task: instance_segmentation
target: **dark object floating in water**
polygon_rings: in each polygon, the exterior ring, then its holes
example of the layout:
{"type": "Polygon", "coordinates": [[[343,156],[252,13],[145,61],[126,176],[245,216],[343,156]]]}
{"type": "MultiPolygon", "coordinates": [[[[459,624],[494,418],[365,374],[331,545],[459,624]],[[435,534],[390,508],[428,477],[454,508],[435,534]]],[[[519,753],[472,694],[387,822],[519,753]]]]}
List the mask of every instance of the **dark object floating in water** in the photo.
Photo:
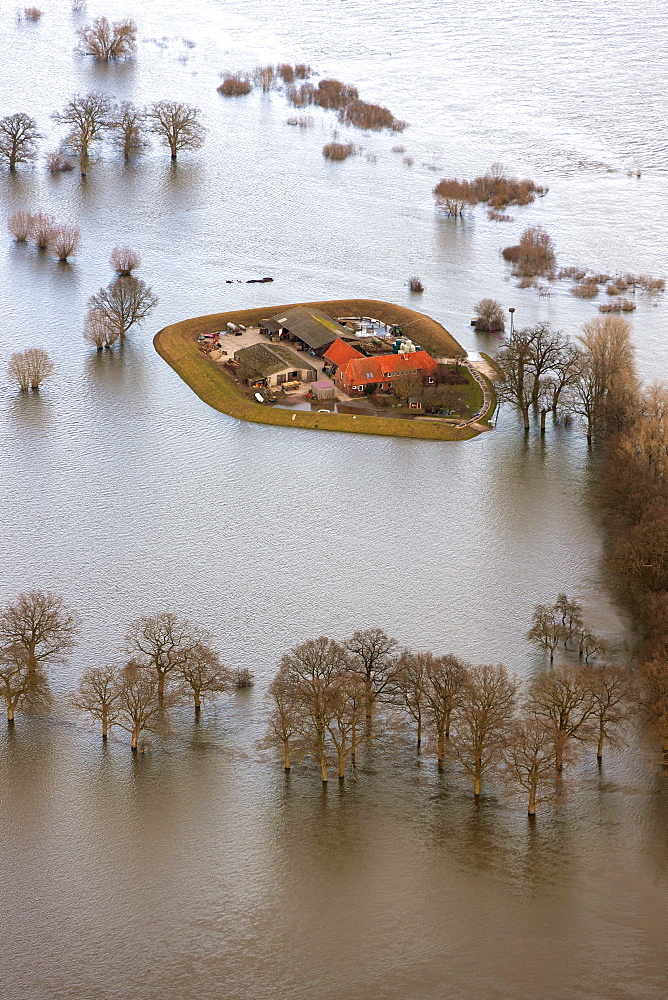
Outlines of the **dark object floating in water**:
{"type": "Polygon", "coordinates": [[[235,282],[231,279],[227,279],[226,282],[226,283],[231,284],[235,282]]]}
{"type": "Polygon", "coordinates": [[[264,277],[260,279],[247,279],[247,283],[266,283],[273,282],[274,279],[271,277],[264,277]]]}

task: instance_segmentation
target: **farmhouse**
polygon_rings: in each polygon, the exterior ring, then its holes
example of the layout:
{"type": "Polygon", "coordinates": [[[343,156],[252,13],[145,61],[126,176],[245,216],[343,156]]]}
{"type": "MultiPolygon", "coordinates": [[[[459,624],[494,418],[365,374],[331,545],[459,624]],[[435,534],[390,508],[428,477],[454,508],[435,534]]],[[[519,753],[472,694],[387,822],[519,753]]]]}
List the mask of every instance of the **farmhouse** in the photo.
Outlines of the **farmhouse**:
{"type": "Polygon", "coordinates": [[[402,375],[414,375],[427,384],[434,384],[439,364],[426,352],[421,350],[408,353],[391,354],[368,358],[353,358],[336,370],[335,383],[342,391],[351,396],[358,396],[366,392],[385,391],[392,391],[393,380],[402,375]]]}
{"type": "Polygon", "coordinates": [[[270,387],[297,380],[307,382],[313,381],[317,375],[315,367],[305,360],[304,355],[300,356],[288,348],[280,344],[264,344],[258,343],[235,351],[234,358],[246,371],[245,381],[250,385],[270,387]]]}
{"type": "Polygon", "coordinates": [[[309,351],[318,356],[322,356],[338,338],[356,341],[356,337],[352,331],[325,314],[316,309],[297,306],[269,319],[260,321],[260,332],[277,335],[296,342],[304,350],[309,351]]]}
{"type": "Polygon", "coordinates": [[[325,352],[323,356],[326,370],[331,374],[335,374],[338,369],[345,366],[351,360],[366,357],[362,353],[338,337],[334,342],[325,352]]]}

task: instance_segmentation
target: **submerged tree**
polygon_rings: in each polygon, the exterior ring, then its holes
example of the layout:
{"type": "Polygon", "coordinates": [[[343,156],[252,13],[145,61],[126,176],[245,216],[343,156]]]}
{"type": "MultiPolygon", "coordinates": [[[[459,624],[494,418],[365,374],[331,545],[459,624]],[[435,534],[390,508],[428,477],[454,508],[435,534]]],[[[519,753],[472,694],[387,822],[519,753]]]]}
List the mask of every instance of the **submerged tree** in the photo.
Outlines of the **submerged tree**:
{"type": "Polygon", "coordinates": [[[146,130],[146,114],[144,110],[139,108],[127,101],[123,101],[110,112],[109,125],[115,145],[121,150],[126,161],[132,156],[141,153],[147,145],[145,134],[146,130]]]}
{"type": "Polygon", "coordinates": [[[113,269],[118,275],[123,277],[130,276],[133,270],[137,269],[141,263],[140,255],[129,247],[125,246],[119,246],[112,249],[110,257],[110,263],[113,269]]]}
{"type": "Polygon", "coordinates": [[[158,303],[158,299],[149,285],[142,280],[131,276],[118,278],[105,288],[101,289],[87,300],[89,308],[104,315],[118,337],[122,340],[133,325],[141,323],[152,311],[158,303]]]}
{"type": "Polygon", "coordinates": [[[590,741],[593,735],[592,718],[594,711],[594,701],[588,679],[582,669],[560,664],[548,673],[533,680],[530,685],[526,705],[527,713],[549,727],[553,735],[555,747],[555,765],[558,772],[563,770],[567,750],[575,740],[580,743],[590,741]]]}
{"type": "Polygon", "coordinates": [[[52,699],[48,683],[44,674],[40,669],[30,671],[25,647],[15,644],[0,649],[0,697],[5,703],[8,723],[14,723],[15,713],[24,707],[31,711],[39,711],[50,707],[52,699]]]}
{"type": "Polygon", "coordinates": [[[118,714],[118,708],[122,685],[121,672],[117,667],[107,665],[86,670],[80,680],[77,691],[70,699],[72,706],[79,711],[90,715],[100,723],[103,742],[108,739],[108,732],[116,721],[118,714]]]}
{"type": "Polygon", "coordinates": [[[34,674],[38,669],[63,660],[76,644],[76,638],[79,628],[78,618],[67,605],[63,597],[51,591],[32,590],[20,594],[14,601],[6,604],[0,611],[0,648],[20,650],[24,651],[28,671],[34,674]]]}
{"type": "Polygon", "coordinates": [[[404,650],[398,660],[397,667],[392,680],[392,691],[397,702],[408,711],[416,725],[417,749],[419,754],[421,748],[423,727],[427,706],[427,689],[429,681],[427,667],[427,654],[404,650]]]}
{"type": "Polygon", "coordinates": [[[201,148],[207,131],[200,122],[200,109],[181,102],[163,100],[152,104],[146,112],[147,119],[150,123],[151,131],[158,135],[163,144],[169,147],[172,160],[176,159],[179,151],[201,148]]]}
{"type": "Polygon", "coordinates": [[[8,368],[9,378],[19,386],[23,392],[29,389],[38,390],[41,384],[53,373],[54,365],[46,351],[41,348],[33,347],[20,352],[14,352],[10,357],[8,368]]]}
{"type": "Polygon", "coordinates": [[[25,113],[20,112],[0,118],[0,161],[4,161],[11,172],[16,170],[17,165],[33,161],[37,155],[37,140],[41,137],[35,120],[25,113]]]}
{"type": "Polygon", "coordinates": [[[135,52],[137,44],[136,36],[137,32],[136,23],[130,17],[112,23],[105,17],[98,17],[91,24],[77,30],[80,41],[80,47],[82,52],[93,57],[98,61],[104,62],[127,57],[135,52]]]}
{"type": "Polygon", "coordinates": [[[290,771],[295,750],[297,746],[302,724],[302,710],[299,685],[295,677],[280,671],[272,681],[269,688],[269,697],[271,706],[266,741],[268,745],[280,747],[283,753],[284,767],[286,772],[290,771]]]}
{"type": "Polygon", "coordinates": [[[491,298],[483,298],[478,301],[474,307],[476,318],[475,329],[479,331],[496,332],[503,332],[505,325],[505,320],[503,308],[499,301],[491,298]]]}
{"type": "Polygon", "coordinates": [[[510,730],[502,752],[503,764],[507,778],[526,792],[528,796],[527,812],[530,817],[536,816],[537,804],[551,799],[554,794],[554,786],[549,782],[553,776],[556,763],[556,748],[553,730],[541,720],[530,717],[525,717],[514,722],[510,730]]]}
{"type": "Polygon", "coordinates": [[[81,175],[86,176],[90,161],[91,147],[103,138],[110,127],[111,115],[113,105],[110,98],[102,94],[91,93],[83,96],[77,95],[68,102],[62,112],[56,112],[53,116],[56,121],[69,127],[66,143],[68,147],[78,159],[81,175]]]}
{"type": "Polygon", "coordinates": [[[453,714],[461,705],[467,694],[466,686],[471,677],[468,665],[454,656],[448,655],[436,657],[428,653],[423,655],[427,683],[425,687],[425,697],[428,714],[431,719],[437,735],[437,761],[442,764],[445,754],[445,741],[450,739],[450,731],[453,714]]]}
{"type": "Polygon", "coordinates": [[[49,248],[59,260],[63,262],[67,261],[70,256],[76,254],[79,246],[81,233],[79,227],[72,225],[57,225],[52,230],[48,246],[49,248]]]}
{"type": "Polygon", "coordinates": [[[8,230],[13,235],[17,242],[25,242],[28,238],[30,231],[30,223],[31,217],[30,213],[25,210],[17,210],[9,216],[7,223],[8,230]]]}
{"type": "Polygon", "coordinates": [[[89,309],[85,317],[83,334],[84,340],[99,351],[111,348],[119,337],[118,328],[111,322],[106,314],[98,309],[89,309]]]}
{"type": "Polygon", "coordinates": [[[473,781],[475,798],[480,797],[483,779],[490,769],[498,764],[506,744],[513,719],[518,684],[503,664],[475,666],[470,669],[462,700],[457,712],[457,725],[453,740],[454,755],[473,781]]]}
{"type": "Polygon", "coordinates": [[[474,187],[470,182],[453,179],[443,179],[436,186],[433,193],[439,206],[445,209],[448,214],[455,217],[462,216],[467,208],[474,206],[478,202],[474,187]]]}
{"type": "Polygon", "coordinates": [[[371,723],[374,706],[383,697],[392,681],[396,667],[395,651],[398,645],[397,641],[389,636],[379,627],[365,630],[359,630],[349,639],[345,641],[344,645],[349,655],[349,669],[361,678],[364,684],[365,706],[365,715],[368,727],[371,723]]]}
{"type": "Polygon", "coordinates": [[[171,612],[162,612],[149,616],[142,616],[129,624],[125,637],[125,649],[130,654],[135,665],[150,669],[157,676],[157,696],[162,699],[165,695],[166,682],[173,673],[175,677],[182,672],[189,658],[192,662],[192,648],[198,643],[208,645],[210,637],[203,629],[171,612]]]}
{"type": "Polygon", "coordinates": [[[160,732],[165,730],[165,710],[179,702],[179,693],[175,691],[169,692],[160,697],[159,692],[159,676],[153,671],[147,670],[131,661],[120,673],[120,682],[116,716],[114,724],[128,732],[131,737],[131,750],[137,752],[140,735],[145,731],[160,732]]]}
{"type": "Polygon", "coordinates": [[[231,691],[234,687],[232,672],[221,663],[219,655],[208,645],[202,642],[196,642],[186,649],[177,672],[183,683],[184,690],[189,689],[194,700],[195,716],[200,717],[202,702],[208,699],[214,699],[218,694],[231,691]]]}

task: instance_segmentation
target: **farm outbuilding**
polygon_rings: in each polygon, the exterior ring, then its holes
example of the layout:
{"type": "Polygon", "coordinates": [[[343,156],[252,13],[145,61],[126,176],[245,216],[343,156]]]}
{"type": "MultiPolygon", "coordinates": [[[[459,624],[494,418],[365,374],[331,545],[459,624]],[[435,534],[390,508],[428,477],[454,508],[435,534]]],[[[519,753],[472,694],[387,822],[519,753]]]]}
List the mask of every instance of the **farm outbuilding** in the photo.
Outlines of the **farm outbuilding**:
{"type": "Polygon", "coordinates": [[[277,344],[262,344],[258,343],[236,351],[233,358],[249,372],[246,381],[252,385],[279,386],[286,382],[294,381],[311,382],[316,379],[317,372],[314,366],[309,363],[303,355],[299,355],[285,346],[277,344]]]}
{"type": "Polygon", "coordinates": [[[333,383],[325,378],[312,383],[310,387],[311,392],[316,396],[317,400],[321,400],[330,399],[335,397],[335,388],[333,383]]]}

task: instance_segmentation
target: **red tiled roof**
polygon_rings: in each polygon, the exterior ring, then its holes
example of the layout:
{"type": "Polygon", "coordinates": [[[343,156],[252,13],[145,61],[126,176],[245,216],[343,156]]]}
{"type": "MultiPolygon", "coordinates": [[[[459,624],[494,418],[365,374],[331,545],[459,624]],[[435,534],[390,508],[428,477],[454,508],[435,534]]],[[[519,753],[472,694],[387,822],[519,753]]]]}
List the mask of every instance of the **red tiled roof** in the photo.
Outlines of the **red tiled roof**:
{"type": "Polygon", "coordinates": [[[323,357],[334,364],[338,367],[344,367],[350,361],[354,359],[359,359],[364,357],[360,352],[339,338],[337,338],[324,354],[323,357]]]}
{"type": "Polygon", "coordinates": [[[383,355],[370,358],[353,359],[344,366],[344,377],[349,383],[362,385],[368,383],[386,381],[390,377],[406,372],[419,372],[430,375],[438,370],[437,362],[425,351],[417,351],[412,353],[383,355]]]}

